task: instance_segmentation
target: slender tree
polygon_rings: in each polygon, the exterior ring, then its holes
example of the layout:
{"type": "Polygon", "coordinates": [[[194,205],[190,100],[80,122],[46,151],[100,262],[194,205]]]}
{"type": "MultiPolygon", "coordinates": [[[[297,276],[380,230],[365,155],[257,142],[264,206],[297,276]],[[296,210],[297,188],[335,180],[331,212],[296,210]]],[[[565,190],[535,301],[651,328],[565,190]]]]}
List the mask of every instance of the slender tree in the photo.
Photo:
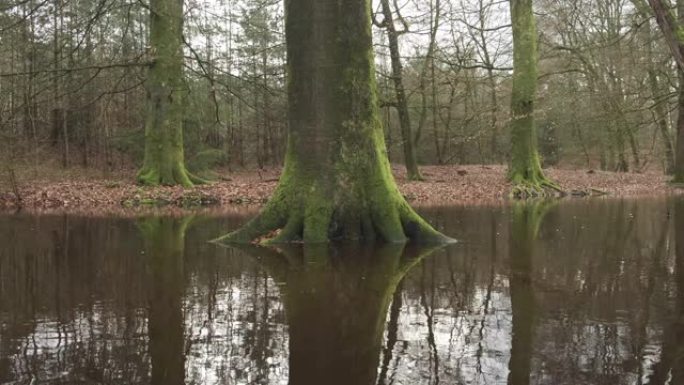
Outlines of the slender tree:
{"type": "Polygon", "coordinates": [[[392,10],[390,5],[389,0],[381,0],[381,5],[383,17],[383,21],[375,24],[386,30],[388,38],[391,62],[392,76],[396,98],[395,106],[398,114],[401,131],[405,164],[407,172],[407,178],[410,180],[422,180],[417,161],[415,144],[412,132],[411,122],[403,77],[403,68],[399,46],[399,36],[408,30],[403,18],[400,18],[404,24],[403,30],[398,30],[395,24],[392,10]]]}
{"type": "Polygon", "coordinates": [[[227,243],[246,243],[278,229],[282,229],[272,242],[326,242],[332,239],[359,240],[382,240],[388,242],[404,242],[408,239],[425,242],[443,242],[448,240],[413,211],[399,191],[391,173],[378,112],[371,32],[371,5],[369,0],[289,0],[286,4],[286,34],[288,69],[289,133],[285,165],[278,188],[262,213],[239,230],[219,239],[227,243]]]}
{"type": "Polygon", "coordinates": [[[559,189],[554,183],[547,179],[542,170],[540,157],[538,152],[537,135],[535,124],[535,101],[537,86],[537,33],[534,13],[531,0],[511,0],[510,5],[513,36],[514,63],[511,108],[511,155],[509,173],[510,180],[514,185],[513,195],[520,198],[543,195],[546,188],[559,189]]]}
{"type": "Polygon", "coordinates": [[[186,92],[186,86],[183,79],[183,0],[150,0],[150,58],[152,62],[149,68],[147,83],[147,107],[145,127],[145,148],[144,163],[137,177],[139,183],[147,185],[181,185],[189,187],[202,181],[188,173],[184,160],[183,135],[184,101],[186,92]]]}

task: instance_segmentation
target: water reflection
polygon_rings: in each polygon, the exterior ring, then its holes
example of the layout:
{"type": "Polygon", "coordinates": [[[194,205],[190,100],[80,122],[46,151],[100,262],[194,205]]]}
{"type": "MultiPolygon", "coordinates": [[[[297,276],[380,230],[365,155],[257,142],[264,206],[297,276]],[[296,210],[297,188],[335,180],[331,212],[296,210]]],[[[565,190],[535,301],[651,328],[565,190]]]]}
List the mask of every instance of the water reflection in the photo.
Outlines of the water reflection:
{"type": "Polygon", "coordinates": [[[148,291],[148,325],[149,353],[151,357],[151,384],[158,385],[166,384],[170,385],[185,384],[184,337],[184,325],[182,305],[184,281],[183,260],[186,230],[193,217],[179,219],[167,218],[149,218],[139,222],[144,244],[148,291]]]}
{"type": "Polygon", "coordinates": [[[554,206],[519,206],[507,208],[446,208],[423,210],[423,214],[449,234],[456,234],[462,243],[425,256],[415,250],[351,248],[316,249],[308,248],[238,250],[218,247],[205,241],[243,222],[243,217],[131,220],[107,218],[0,216],[0,383],[93,384],[307,384],[334,383],[357,384],[684,384],[684,203],[660,200],[622,201],[594,200],[562,203],[554,206]]]}
{"type": "Polygon", "coordinates": [[[509,253],[510,273],[510,293],[512,313],[512,329],[508,384],[515,385],[526,385],[530,383],[536,306],[533,283],[533,251],[536,238],[544,216],[550,207],[551,203],[543,202],[532,202],[528,204],[517,203],[512,208],[512,216],[510,232],[510,249],[509,253]]]}
{"type": "Polygon", "coordinates": [[[402,245],[389,245],[378,247],[360,244],[350,245],[289,247],[275,251],[267,249],[255,248],[251,252],[259,256],[260,261],[277,281],[283,298],[289,331],[289,380],[291,384],[375,384],[382,339],[388,307],[398,284],[406,273],[432,250],[407,248],[402,245]]]}

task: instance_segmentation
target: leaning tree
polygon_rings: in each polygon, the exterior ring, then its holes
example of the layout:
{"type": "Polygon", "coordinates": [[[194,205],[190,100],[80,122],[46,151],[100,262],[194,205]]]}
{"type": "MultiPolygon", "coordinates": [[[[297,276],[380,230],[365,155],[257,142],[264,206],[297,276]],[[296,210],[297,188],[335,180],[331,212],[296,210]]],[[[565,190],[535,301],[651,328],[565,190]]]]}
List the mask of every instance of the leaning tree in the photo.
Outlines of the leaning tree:
{"type": "Polygon", "coordinates": [[[285,165],[279,184],[272,198],[260,214],[240,229],[218,240],[227,243],[245,243],[280,230],[271,242],[325,242],[336,239],[353,240],[380,240],[388,242],[403,242],[409,239],[421,242],[443,242],[448,240],[414,212],[399,191],[392,175],[378,112],[372,40],[370,0],[287,0],[285,4],[288,71],[289,131],[285,165]]]}

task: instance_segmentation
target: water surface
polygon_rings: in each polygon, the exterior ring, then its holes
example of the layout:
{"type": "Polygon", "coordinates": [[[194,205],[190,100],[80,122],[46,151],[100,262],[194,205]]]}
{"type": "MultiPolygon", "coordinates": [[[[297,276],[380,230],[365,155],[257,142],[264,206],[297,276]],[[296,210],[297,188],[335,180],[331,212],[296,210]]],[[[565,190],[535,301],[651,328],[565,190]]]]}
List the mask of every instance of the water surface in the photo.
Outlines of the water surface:
{"type": "Polygon", "coordinates": [[[242,224],[246,216],[126,219],[62,216],[0,215],[0,384],[441,384],[684,384],[684,202],[661,200],[594,200],[497,208],[453,207],[423,209],[421,213],[448,235],[458,238],[462,243],[437,250],[398,246],[290,247],[277,250],[222,248],[206,241],[242,224]]]}

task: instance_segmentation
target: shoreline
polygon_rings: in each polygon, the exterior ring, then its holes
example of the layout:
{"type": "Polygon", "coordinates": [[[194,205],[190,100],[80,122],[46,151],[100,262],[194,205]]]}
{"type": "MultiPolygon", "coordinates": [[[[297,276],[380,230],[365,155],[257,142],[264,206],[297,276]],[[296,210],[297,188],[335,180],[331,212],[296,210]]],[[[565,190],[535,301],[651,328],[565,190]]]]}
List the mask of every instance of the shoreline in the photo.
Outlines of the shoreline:
{"type": "MultiPolygon", "coordinates": [[[[160,186],[156,187],[142,187],[133,183],[133,175],[110,178],[72,178],[61,181],[38,179],[19,181],[16,187],[22,201],[19,205],[13,186],[1,186],[0,191],[0,212],[10,212],[18,210],[31,213],[44,213],[48,212],[94,214],[132,214],[148,212],[163,212],[168,214],[209,211],[229,212],[242,211],[250,207],[256,210],[268,200],[276,186],[280,172],[279,167],[267,170],[257,170],[222,173],[230,176],[214,183],[190,188],[160,186]]],[[[395,165],[392,170],[400,190],[410,203],[415,206],[467,205],[478,206],[502,205],[510,201],[508,196],[511,186],[506,180],[506,167],[498,165],[486,166],[425,166],[421,168],[426,181],[406,181],[403,167],[395,165]]],[[[664,197],[683,194],[684,190],[669,185],[667,176],[654,173],[620,173],[580,170],[546,169],[547,175],[558,183],[570,197],[604,196],[609,198],[632,197],[664,197]]]]}

